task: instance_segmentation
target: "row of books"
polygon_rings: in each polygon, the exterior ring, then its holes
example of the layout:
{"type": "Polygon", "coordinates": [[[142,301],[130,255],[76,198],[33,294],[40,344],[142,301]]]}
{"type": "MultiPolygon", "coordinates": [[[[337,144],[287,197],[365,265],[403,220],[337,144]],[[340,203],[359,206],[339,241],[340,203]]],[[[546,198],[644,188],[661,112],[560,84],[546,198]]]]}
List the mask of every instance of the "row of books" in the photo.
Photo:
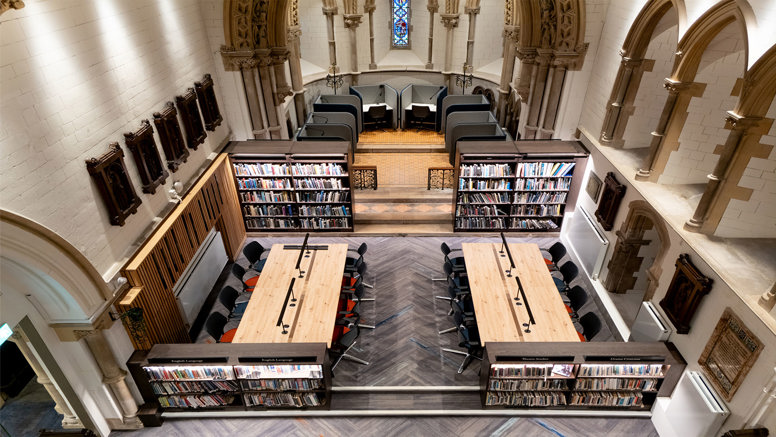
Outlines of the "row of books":
{"type": "Polygon", "coordinates": [[[653,391],[657,389],[659,379],[620,378],[580,378],[576,380],[575,389],[598,390],[621,390],[623,389],[634,390],[653,391]]]}
{"type": "Polygon", "coordinates": [[[295,193],[296,200],[297,202],[320,203],[324,202],[328,203],[335,202],[348,202],[350,194],[348,191],[321,191],[317,192],[295,193]]]}
{"type": "Polygon", "coordinates": [[[498,392],[488,392],[486,396],[486,405],[493,406],[500,406],[539,407],[566,405],[566,397],[564,393],[560,392],[520,392],[516,393],[498,392]]]}
{"type": "Polygon", "coordinates": [[[637,391],[633,392],[572,392],[569,398],[569,405],[614,406],[621,407],[638,406],[642,405],[643,396],[640,392],[637,391]]]}
{"type": "Polygon", "coordinates": [[[310,365],[288,364],[286,365],[267,365],[245,366],[235,366],[236,375],[238,379],[291,378],[323,378],[323,371],[321,365],[310,365]]]}
{"type": "Polygon", "coordinates": [[[651,365],[643,364],[641,365],[582,365],[580,369],[579,376],[650,376],[663,377],[663,365],[651,365]]]}
{"type": "Polygon", "coordinates": [[[504,218],[497,217],[493,218],[465,217],[467,218],[458,217],[456,220],[456,228],[461,229],[505,229],[505,223],[504,218]]]}
{"type": "Polygon", "coordinates": [[[508,193],[460,193],[459,196],[458,203],[489,203],[493,204],[502,203],[510,203],[510,197],[508,193]]]}
{"type": "Polygon", "coordinates": [[[290,175],[290,168],[288,164],[254,163],[238,163],[233,165],[236,176],[263,176],[286,175],[290,175]]]}
{"type": "Polygon", "coordinates": [[[319,396],[315,393],[259,393],[255,394],[244,394],[245,406],[256,406],[258,405],[271,407],[280,406],[302,407],[309,406],[317,406],[321,405],[319,396]]]}
{"type": "Polygon", "coordinates": [[[268,205],[261,205],[247,204],[249,205],[244,205],[243,210],[245,216],[290,216],[294,215],[291,205],[276,205],[272,204],[268,205]]]}
{"type": "Polygon", "coordinates": [[[546,219],[523,219],[513,218],[510,223],[510,227],[514,229],[524,229],[547,230],[553,230],[558,228],[558,224],[552,220],[546,219]]]}
{"type": "Polygon", "coordinates": [[[350,208],[343,205],[339,206],[325,205],[319,206],[299,206],[299,216],[350,216],[350,208]]]}
{"type": "Polygon", "coordinates": [[[530,216],[562,216],[562,205],[558,204],[543,205],[517,205],[512,207],[511,215],[530,216]]]}
{"type": "Polygon", "coordinates": [[[294,180],[294,184],[295,188],[308,189],[318,189],[322,188],[329,189],[343,189],[342,178],[330,178],[328,179],[308,179],[294,180]]]}
{"type": "Polygon", "coordinates": [[[456,216],[506,216],[507,212],[494,205],[486,206],[457,205],[456,212],[456,216]]]}
{"type": "Polygon", "coordinates": [[[293,229],[298,227],[293,219],[265,218],[246,218],[245,221],[247,227],[253,229],[293,229]]]}
{"type": "Polygon", "coordinates": [[[238,187],[240,189],[291,189],[290,179],[256,179],[248,178],[246,179],[237,179],[238,187]]]}
{"type": "Polygon", "coordinates": [[[565,203],[566,199],[567,193],[563,192],[521,192],[514,195],[514,203],[565,203]]]}
{"type": "Polygon", "coordinates": [[[497,177],[502,176],[507,177],[513,175],[512,168],[507,164],[475,164],[467,165],[461,165],[460,176],[465,177],[497,177]]]}
{"type": "Polygon", "coordinates": [[[316,218],[304,218],[300,220],[300,227],[303,229],[322,229],[345,228],[349,227],[347,219],[316,218]]]}
{"type": "Polygon", "coordinates": [[[323,384],[321,379],[313,379],[297,378],[295,379],[272,379],[250,380],[241,381],[242,388],[245,390],[313,390],[323,389],[323,384]]]}
{"type": "Polygon", "coordinates": [[[570,190],[571,178],[559,178],[547,179],[543,178],[535,179],[530,179],[518,178],[516,181],[516,190],[570,190]]]}
{"type": "Polygon", "coordinates": [[[292,198],[290,192],[284,191],[277,192],[271,191],[251,191],[249,192],[240,192],[239,194],[242,202],[256,202],[267,203],[288,202],[292,202],[292,198]]]}
{"type": "Polygon", "coordinates": [[[515,365],[497,365],[491,366],[491,377],[498,378],[540,377],[550,377],[554,376],[563,377],[568,377],[572,376],[574,368],[574,364],[517,364],[515,365]]]}
{"type": "Polygon", "coordinates": [[[504,179],[483,180],[459,178],[459,190],[503,190],[508,191],[512,190],[512,182],[504,179]]]}
{"type": "Polygon", "coordinates": [[[489,390],[517,391],[536,390],[564,390],[568,388],[567,380],[563,379],[490,379],[489,384],[489,390]]]}
{"type": "Polygon", "coordinates": [[[321,175],[325,176],[334,175],[346,175],[341,165],[334,163],[308,164],[295,163],[292,167],[292,175],[321,175]]]}
{"type": "Polygon", "coordinates": [[[166,408],[201,408],[216,407],[230,405],[234,400],[234,396],[228,396],[214,395],[197,395],[175,396],[164,396],[158,397],[158,401],[161,407],[166,408]]]}
{"type": "Polygon", "coordinates": [[[517,167],[517,176],[522,177],[547,177],[570,176],[572,175],[575,163],[571,162],[567,162],[563,163],[559,162],[520,162],[517,167]]]}
{"type": "Polygon", "coordinates": [[[144,368],[150,380],[183,380],[190,379],[217,380],[234,379],[234,374],[231,367],[211,366],[197,366],[195,367],[146,367],[144,368]]]}
{"type": "Polygon", "coordinates": [[[237,391],[238,388],[235,382],[231,381],[171,381],[169,382],[166,381],[162,382],[155,382],[151,384],[155,394],[160,395],[166,395],[189,392],[203,392],[210,393],[222,391],[237,391]]]}

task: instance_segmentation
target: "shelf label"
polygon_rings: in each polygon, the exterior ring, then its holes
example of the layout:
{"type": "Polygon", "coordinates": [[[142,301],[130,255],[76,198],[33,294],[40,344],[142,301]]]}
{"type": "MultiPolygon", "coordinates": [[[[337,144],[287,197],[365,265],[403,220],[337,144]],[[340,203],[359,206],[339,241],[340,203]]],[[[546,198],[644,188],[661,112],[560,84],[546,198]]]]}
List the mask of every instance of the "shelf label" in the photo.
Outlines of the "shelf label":
{"type": "Polygon", "coordinates": [[[192,364],[215,363],[224,363],[228,362],[228,357],[218,357],[198,358],[149,358],[148,361],[149,364],[192,364]]]}
{"type": "Polygon", "coordinates": [[[592,355],[583,357],[587,361],[614,362],[641,362],[645,361],[650,362],[664,362],[666,357],[660,356],[614,356],[604,355],[600,356],[596,355],[592,355]]]}
{"type": "Polygon", "coordinates": [[[512,361],[535,362],[547,362],[570,361],[574,361],[574,356],[527,356],[505,355],[496,355],[496,362],[505,361],[512,361]]]}
{"type": "Polygon", "coordinates": [[[317,357],[313,356],[295,356],[291,357],[239,357],[238,360],[239,363],[290,363],[317,362],[317,357]]]}

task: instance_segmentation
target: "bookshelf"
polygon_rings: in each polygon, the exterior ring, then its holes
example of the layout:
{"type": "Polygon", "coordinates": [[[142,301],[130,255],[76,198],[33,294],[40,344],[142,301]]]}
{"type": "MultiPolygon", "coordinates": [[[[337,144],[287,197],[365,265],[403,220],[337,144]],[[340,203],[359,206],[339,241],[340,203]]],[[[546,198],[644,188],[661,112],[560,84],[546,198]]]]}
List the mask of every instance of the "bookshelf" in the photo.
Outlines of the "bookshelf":
{"type": "Polygon", "coordinates": [[[157,344],[149,351],[135,351],[127,365],[145,402],[143,409],[147,419],[162,412],[240,410],[284,408],[328,408],[330,403],[331,371],[325,343],[296,344],[157,344]]]}
{"type": "Polygon", "coordinates": [[[456,166],[458,184],[456,188],[454,209],[455,213],[454,231],[504,231],[556,232],[560,230],[565,212],[573,210],[579,190],[581,176],[575,178],[576,174],[583,174],[587,151],[576,141],[549,140],[545,141],[519,141],[500,144],[462,141],[459,145],[456,166]]]}
{"type": "Polygon", "coordinates": [[[244,141],[230,145],[229,150],[236,186],[247,231],[295,231],[304,230],[327,231],[353,231],[352,197],[347,152],[347,143],[324,142],[322,147],[315,142],[296,143],[289,141],[244,141]]]}
{"type": "Polygon", "coordinates": [[[481,373],[481,397],[484,408],[535,408],[582,409],[650,410],[657,396],[670,396],[686,364],[672,344],[658,343],[617,343],[616,349],[605,343],[523,343],[490,343],[487,347],[481,373]]]}

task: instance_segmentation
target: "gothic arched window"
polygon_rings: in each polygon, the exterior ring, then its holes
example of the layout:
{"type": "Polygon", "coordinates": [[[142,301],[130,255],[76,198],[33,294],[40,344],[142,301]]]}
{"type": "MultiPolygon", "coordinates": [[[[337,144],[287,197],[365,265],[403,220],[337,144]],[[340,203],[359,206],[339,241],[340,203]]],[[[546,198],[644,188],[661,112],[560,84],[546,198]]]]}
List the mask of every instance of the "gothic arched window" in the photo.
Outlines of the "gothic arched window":
{"type": "Polygon", "coordinates": [[[391,44],[392,48],[409,48],[410,46],[409,34],[410,28],[410,0],[392,0],[392,35],[391,44]]]}

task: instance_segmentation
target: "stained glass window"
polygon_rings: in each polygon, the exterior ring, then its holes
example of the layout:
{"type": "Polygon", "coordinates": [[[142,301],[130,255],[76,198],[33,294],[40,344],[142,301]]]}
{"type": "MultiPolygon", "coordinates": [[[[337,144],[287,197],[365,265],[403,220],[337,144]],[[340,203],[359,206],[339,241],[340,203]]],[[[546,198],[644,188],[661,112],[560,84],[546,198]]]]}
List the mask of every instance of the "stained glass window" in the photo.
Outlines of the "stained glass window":
{"type": "Polygon", "coordinates": [[[410,7],[410,0],[392,0],[392,48],[409,48],[410,7]]]}

